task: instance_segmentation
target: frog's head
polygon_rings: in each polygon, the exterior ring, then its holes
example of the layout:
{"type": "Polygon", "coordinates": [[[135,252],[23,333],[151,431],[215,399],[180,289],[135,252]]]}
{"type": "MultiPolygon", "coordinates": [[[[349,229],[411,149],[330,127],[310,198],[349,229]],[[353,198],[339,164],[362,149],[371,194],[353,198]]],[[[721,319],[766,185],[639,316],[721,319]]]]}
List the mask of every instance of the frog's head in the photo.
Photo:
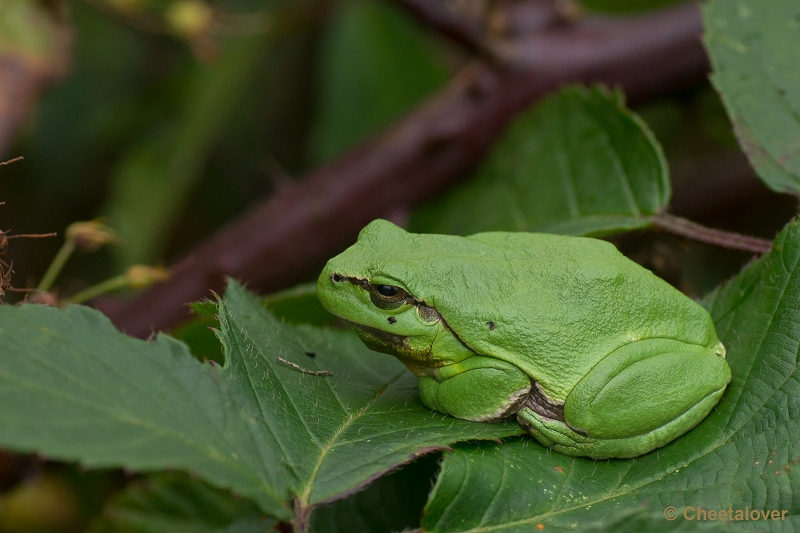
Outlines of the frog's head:
{"type": "Polygon", "coordinates": [[[418,246],[414,239],[422,236],[413,235],[385,220],[374,220],[361,231],[355,244],[329,261],[318,279],[317,294],[324,307],[353,326],[364,343],[373,350],[395,355],[417,375],[429,375],[435,367],[445,365],[445,361],[433,357],[431,348],[438,335],[445,331],[444,321],[431,302],[426,302],[409,284],[420,286],[420,277],[414,251],[418,246]]]}

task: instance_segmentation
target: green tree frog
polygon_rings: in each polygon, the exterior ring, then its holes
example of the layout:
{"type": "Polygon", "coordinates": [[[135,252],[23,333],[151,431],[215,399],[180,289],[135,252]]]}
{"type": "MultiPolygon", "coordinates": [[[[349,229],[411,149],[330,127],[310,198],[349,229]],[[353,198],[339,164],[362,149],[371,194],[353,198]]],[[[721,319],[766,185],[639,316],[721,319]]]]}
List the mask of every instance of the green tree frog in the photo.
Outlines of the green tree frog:
{"type": "Polygon", "coordinates": [[[409,233],[386,220],[375,220],[362,230],[355,244],[329,261],[318,279],[317,293],[324,307],[350,324],[369,348],[396,356],[417,376],[421,401],[430,408],[466,420],[492,422],[513,416],[542,444],[569,455],[599,458],[625,458],[638,456],[666,444],[698,424],[719,401],[731,377],[724,348],[705,309],[644,268],[623,256],[612,244],[598,239],[534,233],[486,232],[466,237],[409,233]]]}

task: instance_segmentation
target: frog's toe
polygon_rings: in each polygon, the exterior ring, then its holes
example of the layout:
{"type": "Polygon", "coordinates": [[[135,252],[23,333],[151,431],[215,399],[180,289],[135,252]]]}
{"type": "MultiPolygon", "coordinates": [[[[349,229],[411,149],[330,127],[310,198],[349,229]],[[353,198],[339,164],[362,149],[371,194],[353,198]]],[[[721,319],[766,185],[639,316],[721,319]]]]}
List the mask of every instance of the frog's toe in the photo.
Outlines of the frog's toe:
{"type": "MultiPolygon", "coordinates": [[[[576,442],[571,430],[561,421],[549,419],[534,411],[528,407],[524,407],[517,412],[517,421],[539,442],[546,447],[550,448],[554,448],[561,452],[561,447],[575,448],[576,442]]],[[[571,455],[577,455],[574,453],[568,453],[571,455]]]]}

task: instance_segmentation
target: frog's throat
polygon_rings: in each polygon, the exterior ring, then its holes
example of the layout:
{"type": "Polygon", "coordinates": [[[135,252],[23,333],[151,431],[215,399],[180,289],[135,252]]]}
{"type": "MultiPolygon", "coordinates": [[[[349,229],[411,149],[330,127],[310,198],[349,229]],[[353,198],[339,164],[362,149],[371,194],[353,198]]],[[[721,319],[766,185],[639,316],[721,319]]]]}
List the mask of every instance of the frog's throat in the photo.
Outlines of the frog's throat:
{"type": "Polygon", "coordinates": [[[372,350],[395,356],[400,361],[413,373],[418,376],[433,376],[434,369],[446,365],[444,360],[436,359],[433,355],[431,346],[416,347],[412,345],[411,337],[392,333],[346,320],[343,320],[354,329],[364,344],[372,350]]]}

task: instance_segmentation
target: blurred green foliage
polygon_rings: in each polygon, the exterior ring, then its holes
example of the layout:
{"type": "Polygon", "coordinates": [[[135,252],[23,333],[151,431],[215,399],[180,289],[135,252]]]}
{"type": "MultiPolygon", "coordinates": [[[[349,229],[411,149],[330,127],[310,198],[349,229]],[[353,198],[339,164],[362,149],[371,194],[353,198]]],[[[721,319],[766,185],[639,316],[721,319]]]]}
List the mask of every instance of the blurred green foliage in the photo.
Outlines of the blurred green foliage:
{"type": "Polygon", "coordinates": [[[366,135],[395,118],[446,81],[448,74],[443,54],[434,49],[430,37],[425,34],[403,13],[386,3],[350,1],[343,3],[335,13],[320,39],[320,56],[318,62],[316,119],[310,135],[308,147],[311,163],[321,163],[341,153],[366,135]]]}
{"type": "MultiPolygon", "coordinates": [[[[45,96],[10,154],[24,154],[25,162],[3,168],[4,225],[28,231],[62,231],[69,222],[101,216],[119,231],[124,244],[112,254],[71,263],[61,284],[67,292],[107,277],[132,263],[173,259],[257,199],[350,146],[364,136],[398,116],[444,82],[448,76],[446,51],[395,7],[376,0],[349,1],[322,11],[307,2],[249,1],[251,17],[259,10],[270,19],[269,31],[218,36],[215,56],[208,61],[193,55],[191,45],[177,37],[136,30],[140,16],[157,17],[171,2],[117,2],[137,9],[114,11],[114,2],[95,1],[105,7],[100,11],[83,2],[69,3],[69,18],[76,31],[71,75],[45,96]]],[[[34,280],[44,271],[57,243],[15,246],[16,280],[34,280]]],[[[242,1],[216,4],[219,11],[242,9],[242,1]]]]}
{"type": "MultiPolygon", "coordinates": [[[[26,51],[31,58],[53,46],[52,38],[31,29],[60,20],[72,27],[74,40],[69,74],[39,101],[5,157],[23,155],[26,161],[0,168],[0,229],[21,232],[62,232],[70,222],[104,216],[125,238],[123,247],[73,259],[58,284],[68,294],[114,275],[131,262],[169,262],[262,197],[333,158],[398,117],[443,85],[464,60],[462,55],[390,3],[377,0],[218,0],[212,16],[235,15],[210,42],[185,24],[175,28],[174,0],[102,0],[37,3],[33,0],[0,0],[0,53],[26,51]]],[[[0,532],[80,531],[105,507],[105,519],[117,517],[113,530],[132,531],[140,510],[165,509],[162,523],[137,524],[146,530],[175,530],[183,497],[195,506],[205,489],[179,479],[139,480],[106,506],[110,494],[125,484],[120,471],[86,473],[72,466],[30,464],[22,482],[0,496],[0,532]]],[[[676,191],[702,178],[703,163],[740,152],[721,101],[709,84],[637,108],[664,149],[676,191]]],[[[348,517],[371,508],[391,509],[402,516],[368,515],[356,529],[378,531],[417,525],[436,465],[433,458],[370,486],[366,491],[319,510],[313,520],[318,530],[347,531],[348,517]]],[[[735,273],[750,256],[660,236],[633,234],[617,241],[621,248],[662,275],[670,268],[677,286],[700,295],[735,273]]],[[[704,214],[702,222],[771,238],[795,210],[795,198],[760,195],[749,204],[704,214]]],[[[46,241],[14,241],[12,253],[16,285],[36,285],[62,240],[46,241]]],[[[266,305],[287,323],[328,323],[329,318],[305,289],[272,298],[266,305]]],[[[207,315],[176,332],[200,358],[223,360],[214,333],[217,321],[207,315]]],[[[584,10],[620,12],[648,10],[673,4],[675,0],[584,0],[584,10]]],[[[236,508],[242,504],[225,494],[216,502],[236,508]]],[[[228,524],[206,509],[220,529],[228,524]]]]}
{"type": "Polygon", "coordinates": [[[721,94],[736,129],[737,136],[751,163],[762,180],[776,191],[797,194],[800,190],[800,70],[796,68],[800,38],[800,4],[788,1],[778,2],[763,10],[761,2],[741,0],[737,2],[712,1],[704,5],[705,38],[714,71],[713,82],[721,94]]]}
{"type": "Polygon", "coordinates": [[[49,17],[28,0],[6,0],[0,4],[0,53],[6,53],[10,51],[21,53],[27,56],[41,56],[50,53],[57,45],[52,30],[55,24],[49,17]]]}

